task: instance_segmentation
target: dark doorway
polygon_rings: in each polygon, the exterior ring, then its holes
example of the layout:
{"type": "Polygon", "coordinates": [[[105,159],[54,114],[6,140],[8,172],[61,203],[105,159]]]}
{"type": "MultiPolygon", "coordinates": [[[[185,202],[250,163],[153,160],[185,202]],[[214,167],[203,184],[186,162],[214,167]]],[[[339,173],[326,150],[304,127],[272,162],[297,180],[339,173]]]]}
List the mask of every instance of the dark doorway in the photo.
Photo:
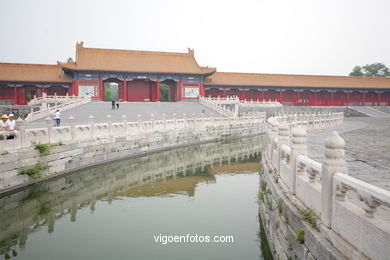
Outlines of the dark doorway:
{"type": "Polygon", "coordinates": [[[165,80],[161,82],[160,83],[160,101],[165,102],[176,102],[178,99],[177,84],[178,83],[173,80],[165,80]]]}
{"type": "Polygon", "coordinates": [[[169,101],[169,97],[170,87],[168,84],[162,83],[160,85],[160,101],[163,102],[167,102],[169,101]]]}

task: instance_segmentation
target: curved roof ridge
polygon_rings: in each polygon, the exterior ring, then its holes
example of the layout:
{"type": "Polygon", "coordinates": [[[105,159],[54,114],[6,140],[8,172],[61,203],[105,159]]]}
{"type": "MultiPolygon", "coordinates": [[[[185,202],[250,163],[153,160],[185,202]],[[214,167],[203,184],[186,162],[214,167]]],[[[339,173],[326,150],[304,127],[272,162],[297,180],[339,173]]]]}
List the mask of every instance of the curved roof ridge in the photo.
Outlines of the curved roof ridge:
{"type": "Polygon", "coordinates": [[[98,51],[115,52],[121,52],[138,54],[145,55],[155,54],[160,55],[170,55],[168,56],[176,55],[180,56],[185,55],[192,55],[192,53],[190,52],[169,52],[157,51],[139,50],[134,50],[118,49],[114,49],[98,48],[82,47],[78,50],[94,50],[98,51]]]}
{"type": "Polygon", "coordinates": [[[205,85],[245,86],[263,86],[286,87],[302,87],[325,88],[367,88],[371,89],[376,88],[381,88],[390,89],[390,78],[382,77],[370,77],[338,76],[316,75],[283,74],[250,73],[228,72],[217,72],[209,77],[209,81],[205,85]]]}
{"type": "Polygon", "coordinates": [[[50,67],[48,66],[52,67],[50,66],[57,67],[61,65],[59,64],[42,64],[26,63],[20,63],[4,62],[0,62],[0,65],[7,65],[24,66],[43,66],[50,67]]]}
{"type": "Polygon", "coordinates": [[[373,79],[371,78],[380,79],[387,79],[390,77],[371,77],[359,76],[339,75],[332,75],[312,74],[295,74],[285,73],[287,74],[279,73],[265,73],[245,72],[218,72],[216,73],[227,74],[233,74],[250,75],[254,75],[263,76],[267,75],[272,76],[296,76],[315,77],[331,77],[350,78],[366,78],[373,79]]]}

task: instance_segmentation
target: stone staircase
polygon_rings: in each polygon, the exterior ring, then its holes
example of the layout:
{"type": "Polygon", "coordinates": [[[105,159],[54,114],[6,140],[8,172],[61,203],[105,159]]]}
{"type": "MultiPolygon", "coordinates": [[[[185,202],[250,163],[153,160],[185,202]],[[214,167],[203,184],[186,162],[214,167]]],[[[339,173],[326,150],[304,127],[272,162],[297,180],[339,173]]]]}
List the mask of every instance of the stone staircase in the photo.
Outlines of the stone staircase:
{"type": "Polygon", "coordinates": [[[351,106],[347,108],[349,108],[361,113],[362,113],[370,117],[377,118],[389,118],[390,116],[390,114],[386,113],[371,107],[365,106],[351,106]]]}

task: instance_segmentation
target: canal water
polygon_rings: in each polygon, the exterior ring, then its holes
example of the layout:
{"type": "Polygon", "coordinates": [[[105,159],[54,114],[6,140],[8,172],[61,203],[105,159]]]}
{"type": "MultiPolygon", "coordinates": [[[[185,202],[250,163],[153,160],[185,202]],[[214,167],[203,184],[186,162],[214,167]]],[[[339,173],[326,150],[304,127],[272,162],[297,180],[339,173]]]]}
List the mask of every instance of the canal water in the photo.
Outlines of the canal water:
{"type": "Polygon", "coordinates": [[[0,254],[3,259],[165,259],[263,259],[260,247],[257,195],[259,184],[258,176],[260,153],[263,142],[260,136],[231,141],[196,145],[109,163],[83,170],[26,188],[0,198],[0,254]]]}

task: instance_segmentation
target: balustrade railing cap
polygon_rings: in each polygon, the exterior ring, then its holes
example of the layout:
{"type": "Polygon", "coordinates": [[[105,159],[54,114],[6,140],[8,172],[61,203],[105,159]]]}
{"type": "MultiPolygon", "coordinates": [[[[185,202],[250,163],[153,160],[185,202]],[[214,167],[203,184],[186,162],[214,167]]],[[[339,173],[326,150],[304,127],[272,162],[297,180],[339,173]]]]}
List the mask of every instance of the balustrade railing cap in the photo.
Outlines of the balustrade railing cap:
{"type": "Polygon", "coordinates": [[[345,147],[345,143],[344,139],[340,137],[338,133],[335,131],[333,131],[326,139],[324,145],[325,143],[325,147],[329,149],[342,149],[345,147]]]}
{"type": "Polygon", "coordinates": [[[305,129],[299,124],[295,127],[293,127],[292,131],[292,135],[295,137],[305,137],[306,135],[307,134],[305,129]]]}
{"type": "Polygon", "coordinates": [[[281,122],[283,123],[279,124],[279,130],[284,130],[284,131],[288,130],[289,126],[286,122],[281,122]]]}
{"type": "Polygon", "coordinates": [[[279,123],[277,119],[275,117],[274,119],[270,121],[271,126],[275,127],[279,126],[279,123]]]}

